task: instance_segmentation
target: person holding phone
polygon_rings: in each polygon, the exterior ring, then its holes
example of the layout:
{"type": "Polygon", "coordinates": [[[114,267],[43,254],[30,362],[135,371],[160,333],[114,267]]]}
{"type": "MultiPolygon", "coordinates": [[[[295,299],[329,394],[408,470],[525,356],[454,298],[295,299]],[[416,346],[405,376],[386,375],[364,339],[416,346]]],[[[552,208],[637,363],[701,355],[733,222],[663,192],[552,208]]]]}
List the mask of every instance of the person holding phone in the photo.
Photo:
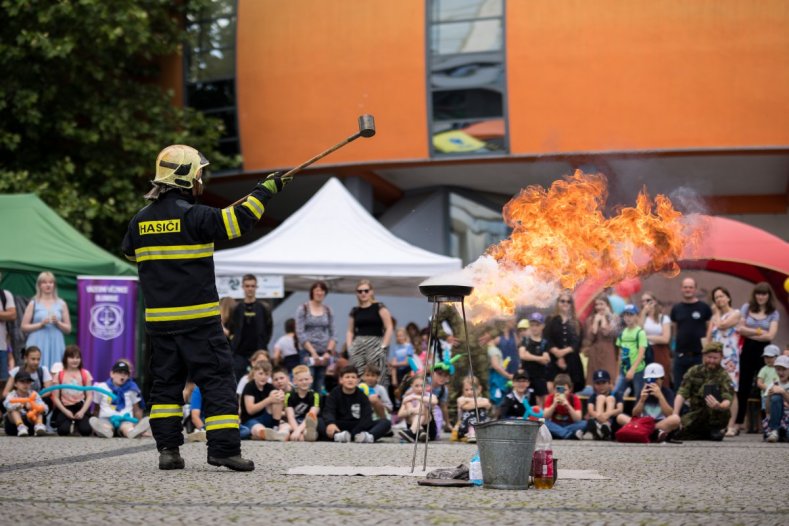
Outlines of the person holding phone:
{"type": "Polygon", "coordinates": [[[728,373],[721,365],[723,354],[723,345],[719,342],[709,342],[702,348],[702,364],[691,367],[683,377],[682,382],[675,398],[673,414],[680,417],[682,426],[681,437],[686,440],[709,440],[718,441],[723,440],[724,434],[722,430],[726,428],[731,412],[731,406],[734,393],[728,373]]]}

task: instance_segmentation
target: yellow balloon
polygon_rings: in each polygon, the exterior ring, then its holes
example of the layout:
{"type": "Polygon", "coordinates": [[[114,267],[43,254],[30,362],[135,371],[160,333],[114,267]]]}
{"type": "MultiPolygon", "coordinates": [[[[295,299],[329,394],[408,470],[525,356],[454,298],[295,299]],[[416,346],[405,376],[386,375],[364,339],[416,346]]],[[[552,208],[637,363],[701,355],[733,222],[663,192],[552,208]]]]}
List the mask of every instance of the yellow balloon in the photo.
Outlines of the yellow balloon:
{"type": "Polygon", "coordinates": [[[789,277],[785,280],[784,285],[784,287],[787,292],[789,293],[789,277]]]}

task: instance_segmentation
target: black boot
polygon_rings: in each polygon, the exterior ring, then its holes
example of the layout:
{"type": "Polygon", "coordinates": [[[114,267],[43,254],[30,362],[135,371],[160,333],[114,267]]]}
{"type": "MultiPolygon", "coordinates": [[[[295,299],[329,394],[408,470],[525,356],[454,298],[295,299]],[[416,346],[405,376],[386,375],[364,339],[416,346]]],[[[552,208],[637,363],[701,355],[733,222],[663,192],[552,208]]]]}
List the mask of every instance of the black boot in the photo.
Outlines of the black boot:
{"type": "Polygon", "coordinates": [[[213,457],[209,455],[207,459],[208,464],[221,467],[223,466],[235,471],[254,471],[254,462],[251,460],[245,459],[239,455],[223,458],[213,457]]]}
{"type": "Polygon", "coordinates": [[[710,440],[713,441],[722,441],[724,438],[724,433],[717,429],[715,430],[710,431],[709,436],[710,440]]]}
{"type": "Polygon", "coordinates": [[[180,455],[178,446],[174,448],[165,448],[159,451],[159,469],[162,470],[184,469],[185,465],[185,461],[180,455]]]}

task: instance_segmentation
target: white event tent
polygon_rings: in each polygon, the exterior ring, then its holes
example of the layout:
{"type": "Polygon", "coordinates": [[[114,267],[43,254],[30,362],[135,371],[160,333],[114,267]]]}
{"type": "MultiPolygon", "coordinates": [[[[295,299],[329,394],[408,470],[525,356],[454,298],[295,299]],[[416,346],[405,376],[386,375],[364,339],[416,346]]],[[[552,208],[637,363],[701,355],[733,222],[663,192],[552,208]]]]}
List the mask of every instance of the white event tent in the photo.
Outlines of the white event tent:
{"type": "Polygon", "coordinates": [[[353,292],[357,280],[363,278],[370,279],[377,293],[402,296],[418,296],[417,285],[427,277],[461,269],[460,259],[436,254],[412,245],[396,237],[369,214],[336,178],[331,178],[309,201],[269,234],[245,246],[216,252],[214,257],[217,276],[237,276],[247,273],[255,274],[284,275],[286,291],[307,290],[312,282],[318,279],[326,280],[334,292],[353,292]]]}

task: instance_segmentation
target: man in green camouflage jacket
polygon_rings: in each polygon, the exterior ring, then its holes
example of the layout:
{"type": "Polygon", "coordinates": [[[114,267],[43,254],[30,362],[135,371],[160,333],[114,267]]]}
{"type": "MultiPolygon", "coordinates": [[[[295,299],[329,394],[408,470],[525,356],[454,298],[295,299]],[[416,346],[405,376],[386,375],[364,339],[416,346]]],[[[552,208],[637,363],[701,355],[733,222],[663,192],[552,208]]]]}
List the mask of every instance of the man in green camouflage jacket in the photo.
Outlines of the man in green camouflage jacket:
{"type": "Polygon", "coordinates": [[[722,429],[726,428],[730,415],[730,408],[734,394],[729,375],[721,366],[722,354],[722,345],[718,342],[710,342],[702,349],[703,359],[702,364],[691,367],[685,374],[675,399],[674,414],[681,416],[682,428],[681,437],[688,440],[705,439],[719,441],[723,439],[722,429]],[[682,416],[681,411],[686,402],[690,409],[682,416]]]}

